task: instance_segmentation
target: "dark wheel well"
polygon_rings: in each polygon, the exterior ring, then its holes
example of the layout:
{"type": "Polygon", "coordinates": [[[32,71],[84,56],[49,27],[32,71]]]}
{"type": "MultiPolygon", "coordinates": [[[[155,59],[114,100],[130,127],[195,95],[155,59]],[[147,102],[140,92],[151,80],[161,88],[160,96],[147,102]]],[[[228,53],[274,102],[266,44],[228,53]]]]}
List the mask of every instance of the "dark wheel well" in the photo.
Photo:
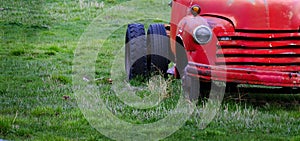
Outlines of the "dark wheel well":
{"type": "Polygon", "coordinates": [[[184,47],[184,44],[181,38],[180,37],[176,37],[176,53],[175,60],[177,69],[179,73],[179,75],[183,75],[184,74],[184,70],[186,66],[188,63],[187,55],[184,47]]]}

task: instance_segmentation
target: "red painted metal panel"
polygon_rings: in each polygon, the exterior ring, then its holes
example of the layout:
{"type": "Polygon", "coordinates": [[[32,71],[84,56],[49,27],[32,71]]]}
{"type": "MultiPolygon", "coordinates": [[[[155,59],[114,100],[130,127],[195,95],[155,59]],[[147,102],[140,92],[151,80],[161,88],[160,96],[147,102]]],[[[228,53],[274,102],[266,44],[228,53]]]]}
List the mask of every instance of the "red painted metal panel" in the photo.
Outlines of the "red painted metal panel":
{"type": "Polygon", "coordinates": [[[222,57],[218,57],[216,62],[219,63],[223,63],[225,59],[226,64],[227,63],[232,63],[236,62],[241,63],[255,63],[260,64],[258,63],[265,64],[292,64],[299,63],[300,65],[300,57],[293,57],[295,58],[287,57],[276,58],[268,57],[270,58],[254,57],[222,57]]]}
{"type": "MultiPolygon", "coordinates": [[[[263,32],[265,31],[249,31],[247,32],[255,32],[253,33],[246,33],[247,31],[242,32],[221,32],[217,33],[217,36],[234,37],[241,37],[258,38],[262,38],[267,39],[274,38],[272,39],[280,38],[297,37],[298,37],[299,40],[300,38],[300,34],[297,29],[296,31],[284,31],[287,32],[291,32],[289,33],[266,33],[267,31],[263,32]],[[254,33],[256,32],[262,32],[260,33],[254,33]]],[[[276,32],[281,32],[282,31],[278,31],[276,32]]],[[[273,31],[275,32],[277,31],[273,31]]]]}
{"type": "Polygon", "coordinates": [[[227,65],[225,66],[219,65],[219,67],[230,68],[236,68],[243,69],[256,70],[273,71],[290,72],[300,72],[300,67],[295,65],[285,66],[265,66],[249,65],[227,65]]]}
{"type": "Polygon", "coordinates": [[[286,47],[290,48],[293,47],[299,47],[300,45],[300,40],[290,41],[268,41],[270,42],[264,41],[247,41],[239,40],[235,40],[233,41],[220,41],[219,43],[223,48],[226,47],[240,47],[263,48],[271,48],[282,47],[286,47]]]}
{"type": "Polygon", "coordinates": [[[246,48],[248,49],[231,48],[227,48],[219,49],[217,52],[217,54],[224,55],[254,55],[252,56],[265,55],[263,56],[271,55],[275,57],[277,57],[273,55],[292,55],[290,56],[296,55],[300,56],[300,46],[299,48],[289,49],[291,48],[285,49],[252,49],[246,48]]]}
{"type": "Polygon", "coordinates": [[[300,5],[300,1],[298,0],[283,0],[285,1],[277,0],[266,0],[268,3],[268,8],[267,8],[269,16],[269,23],[271,28],[276,28],[281,30],[283,29],[287,29],[292,28],[294,27],[299,29],[300,17],[299,18],[300,8],[299,10],[300,5]]]}
{"type": "Polygon", "coordinates": [[[225,17],[231,20],[234,25],[236,29],[262,30],[298,30],[299,28],[300,18],[297,13],[300,13],[300,0],[287,0],[283,1],[273,0],[220,0],[216,1],[208,0],[193,0],[190,4],[200,4],[202,11],[202,15],[216,15],[220,16],[225,17]]]}
{"type": "Polygon", "coordinates": [[[194,63],[189,63],[187,70],[189,75],[201,78],[205,80],[216,80],[230,82],[248,84],[254,84],[261,85],[274,86],[295,87],[300,87],[300,74],[298,73],[284,72],[275,71],[257,70],[259,69],[254,70],[237,68],[221,67],[212,66],[194,63]]]}

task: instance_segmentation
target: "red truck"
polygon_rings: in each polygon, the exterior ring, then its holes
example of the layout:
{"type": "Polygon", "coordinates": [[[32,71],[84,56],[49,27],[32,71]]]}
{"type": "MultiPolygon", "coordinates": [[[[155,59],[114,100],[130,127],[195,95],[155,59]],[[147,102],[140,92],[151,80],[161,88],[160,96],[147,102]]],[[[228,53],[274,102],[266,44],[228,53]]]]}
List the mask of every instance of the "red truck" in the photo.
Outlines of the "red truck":
{"type": "MultiPolygon", "coordinates": [[[[144,25],[140,24],[129,24],[126,35],[126,60],[125,65],[128,78],[131,79],[139,75],[148,75],[158,70],[165,75],[168,69],[168,65],[172,60],[176,65],[176,71],[175,75],[183,79],[184,86],[192,91],[196,89],[196,94],[191,94],[189,98],[194,99],[199,96],[198,89],[198,84],[203,85],[215,80],[225,82],[229,84],[244,84],[296,88],[300,87],[300,0],[194,0],[173,0],[170,4],[172,8],[171,19],[170,24],[151,24],[146,35],[144,25]]],[[[206,89],[206,85],[200,89],[206,89]]]]}

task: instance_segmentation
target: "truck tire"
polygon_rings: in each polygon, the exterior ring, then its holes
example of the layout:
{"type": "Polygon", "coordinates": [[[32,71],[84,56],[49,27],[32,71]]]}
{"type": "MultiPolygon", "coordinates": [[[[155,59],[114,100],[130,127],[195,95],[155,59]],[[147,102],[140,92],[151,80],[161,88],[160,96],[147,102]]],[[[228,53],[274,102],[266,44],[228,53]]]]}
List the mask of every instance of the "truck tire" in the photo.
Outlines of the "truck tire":
{"type": "Polygon", "coordinates": [[[200,95],[200,82],[198,78],[195,78],[187,75],[186,71],[185,70],[182,78],[182,81],[183,93],[186,99],[191,101],[192,102],[196,102],[197,104],[198,99],[199,101],[200,95]]]}
{"type": "MultiPolygon", "coordinates": [[[[202,103],[206,101],[206,99],[208,99],[210,95],[211,87],[212,86],[211,82],[203,82],[198,78],[192,77],[186,74],[186,71],[183,75],[182,80],[182,85],[184,92],[184,94],[185,98],[193,102],[198,101],[198,99],[200,103],[202,103]]],[[[214,85],[214,88],[218,88],[218,87],[214,85]]]]}
{"type": "Polygon", "coordinates": [[[125,55],[125,67],[127,75],[129,80],[136,78],[138,76],[143,76],[147,75],[147,56],[146,58],[147,49],[146,42],[145,29],[143,24],[139,24],[135,23],[136,24],[129,24],[127,29],[126,36],[125,55]]]}
{"type": "Polygon", "coordinates": [[[150,54],[148,57],[148,68],[150,73],[153,74],[161,74],[165,76],[166,78],[167,74],[168,66],[170,62],[170,56],[171,52],[170,47],[170,41],[168,36],[164,25],[162,24],[151,24],[148,29],[147,36],[147,43],[148,53],[150,54]]]}

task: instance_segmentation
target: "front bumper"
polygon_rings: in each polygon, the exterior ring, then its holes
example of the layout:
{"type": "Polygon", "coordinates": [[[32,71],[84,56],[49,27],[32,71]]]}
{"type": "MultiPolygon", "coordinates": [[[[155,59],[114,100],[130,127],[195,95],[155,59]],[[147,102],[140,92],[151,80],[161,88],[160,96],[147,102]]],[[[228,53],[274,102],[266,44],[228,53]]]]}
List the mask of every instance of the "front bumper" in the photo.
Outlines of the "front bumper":
{"type": "Polygon", "coordinates": [[[300,86],[300,73],[283,72],[277,71],[270,71],[255,69],[234,68],[230,68],[223,66],[222,67],[202,64],[191,62],[189,62],[186,69],[188,75],[193,77],[197,77],[204,81],[209,81],[214,80],[227,82],[231,82],[241,84],[245,84],[262,85],[269,86],[290,87],[299,88],[300,86]]]}

